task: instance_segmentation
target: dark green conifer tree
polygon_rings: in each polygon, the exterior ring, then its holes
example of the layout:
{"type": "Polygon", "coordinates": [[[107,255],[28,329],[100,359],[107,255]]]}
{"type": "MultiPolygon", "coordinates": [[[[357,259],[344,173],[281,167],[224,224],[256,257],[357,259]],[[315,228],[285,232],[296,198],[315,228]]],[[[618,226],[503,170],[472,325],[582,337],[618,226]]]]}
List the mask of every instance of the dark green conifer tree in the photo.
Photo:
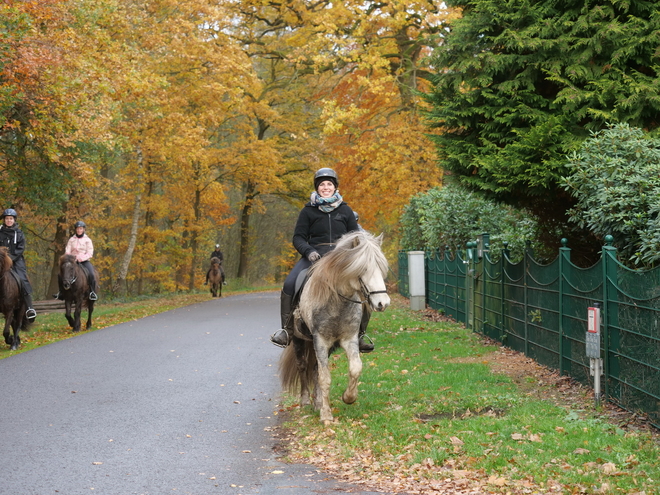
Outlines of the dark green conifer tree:
{"type": "Polygon", "coordinates": [[[449,6],[463,8],[463,17],[453,22],[433,55],[438,74],[428,98],[432,106],[429,116],[431,124],[442,131],[435,137],[441,165],[466,185],[510,204],[525,206],[538,215],[548,234],[552,236],[566,229],[566,212],[574,202],[559,185],[561,176],[566,174],[567,153],[577,149],[583,140],[609,123],[623,122],[652,132],[660,126],[660,4],[656,1],[576,0],[448,0],[449,6]]]}

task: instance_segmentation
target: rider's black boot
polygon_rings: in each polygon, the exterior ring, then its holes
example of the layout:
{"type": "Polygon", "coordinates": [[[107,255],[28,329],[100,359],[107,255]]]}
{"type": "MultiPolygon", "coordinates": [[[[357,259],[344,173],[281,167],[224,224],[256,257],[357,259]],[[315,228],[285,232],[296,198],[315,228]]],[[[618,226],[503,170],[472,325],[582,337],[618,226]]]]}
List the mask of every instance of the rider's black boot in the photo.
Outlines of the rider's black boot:
{"type": "Polygon", "coordinates": [[[289,345],[291,338],[291,324],[290,320],[292,309],[292,303],[293,297],[281,291],[281,320],[282,328],[273,334],[270,339],[274,344],[280,347],[286,347],[289,345]]]}
{"type": "Polygon", "coordinates": [[[97,290],[96,285],[96,280],[93,276],[89,276],[88,282],[90,289],[90,293],[88,297],[88,299],[92,301],[96,301],[98,298],[96,291],[97,290]]]}
{"type": "Polygon", "coordinates": [[[28,320],[30,323],[34,321],[35,320],[37,315],[36,311],[32,306],[32,298],[31,294],[26,293],[24,294],[24,298],[27,308],[28,308],[25,315],[28,320]]]}
{"type": "Polygon", "coordinates": [[[376,348],[372,340],[366,335],[366,331],[370,318],[371,311],[363,304],[363,310],[362,319],[360,325],[359,334],[359,349],[360,353],[368,353],[372,352],[376,348]],[[368,339],[368,342],[363,339],[368,339]]]}

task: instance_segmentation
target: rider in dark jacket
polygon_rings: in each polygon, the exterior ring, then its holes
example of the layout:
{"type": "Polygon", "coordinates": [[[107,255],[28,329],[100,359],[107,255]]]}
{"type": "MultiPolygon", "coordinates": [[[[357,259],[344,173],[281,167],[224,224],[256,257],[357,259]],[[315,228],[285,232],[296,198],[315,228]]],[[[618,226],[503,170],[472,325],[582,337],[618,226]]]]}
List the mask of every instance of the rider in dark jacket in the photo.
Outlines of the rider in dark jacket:
{"type": "Polygon", "coordinates": [[[30,322],[34,321],[37,314],[35,310],[32,306],[32,288],[27,275],[27,271],[25,261],[23,255],[25,248],[25,238],[23,233],[16,222],[17,218],[17,212],[10,208],[5,210],[2,215],[3,222],[0,226],[0,245],[8,248],[10,256],[13,262],[12,270],[16,273],[21,281],[23,296],[27,306],[26,317],[30,322]]]}
{"type": "MultiPolygon", "coordinates": [[[[299,214],[293,237],[293,245],[302,257],[296,264],[285,280],[281,295],[281,318],[282,328],[271,336],[271,342],[281,347],[286,347],[290,343],[292,332],[292,320],[293,302],[296,280],[301,271],[309,267],[327,253],[333,249],[337,240],[346,233],[358,230],[358,225],[352,209],[344,202],[338,191],[338,180],[336,172],[329,168],[322,168],[315,173],[314,182],[315,191],[311,194],[310,202],[305,205],[299,214]]],[[[361,335],[360,340],[360,352],[371,352],[374,346],[363,341],[361,335]]]]}
{"type": "Polygon", "coordinates": [[[215,250],[211,253],[210,258],[211,259],[215,257],[222,261],[224,260],[224,257],[222,252],[220,249],[220,245],[218,244],[215,245],[215,250]]]}
{"type": "MultiPolygon", "coordinates": [[[[210,254],[210,259],[217,258],[220,262],[224,262],[224,257],[219,244],[215,244],[215,250],[210,254]]],[[[211,266],[206,273],[205,285],[208,285],[209,281],[210,271],[211,273],[211,266]]],[[[225,276],[223,270],[222,277],[222,281],[223,285],[226,285],[225,276]]]]}

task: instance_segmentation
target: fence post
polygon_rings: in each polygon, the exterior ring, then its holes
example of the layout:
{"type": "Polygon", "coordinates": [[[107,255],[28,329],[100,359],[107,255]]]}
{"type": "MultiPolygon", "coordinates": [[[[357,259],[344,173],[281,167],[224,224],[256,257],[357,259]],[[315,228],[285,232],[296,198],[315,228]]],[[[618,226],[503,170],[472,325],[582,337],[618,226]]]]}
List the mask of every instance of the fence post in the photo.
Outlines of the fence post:
{"type": "Polygon", "coordinates": [[[425,255],[424,251],[410,251],[408,254],[408,258],[410,305],[411,310],[423,310],[426,306],[425,281],[425,255]]]}
{"type": "Polygon", "coordinates": [[[570,354],[570,344],[564,337],[564,303],[565,281],[566,271],[570,264],[571,249],[567,247],[567,239],[562,237],[559,258],[559,299],[558,303],[559,321],[559,369],[560,375],[564,375],[566,371],[564,364],[566,354],[570,354]]]}
{"type": "Polygon", "coordinates": [[[466,326],[474,331],[474,309],[473,305],[474,301],[474,278],[476,249],[476,242],[469,241],[466,245],[466,250],[468,265],[466,272],[466,326]]]}
{"type": "Polygon", "coordinates": [[[618,352],[619,348],[618,313],[617,296],[617,249],[612,245],[614,238],[610,235],[606,235],[602,253],[603,279],[603,309],[601,313],[601,319],[603,327],[603,334],[602,343],[604,350],[604,367],[605,383],[604,398],[610,397],[609,390],[609,378],[611,373],[615,374],[618,378],[619,372],[618,361],[614,361],[610,359],[611,355],[610,348],[618,352]]]}
{"type": "Polygon", "coordinates": [[[505,328],[505,318],[506,300],[505,296],[506,288],[506,271],[505,269],[510,258],[510,251],[508,248],[509,243],[504,240],[501,253],[500,266],[501,264],[500,277],[501,305],[500,308],[500,321],[499,325],[500,335],[499,341],[503,343],[505,342],[506,329],[505,328]]]}
{"type": "Polygon", "coordinates": [[[525,356],[529,356],[529,348],[528,325],[528,276],[529,258],[533,258],[533,252],[530,241],[526,241],[526,246],[523,258],[523,296],[524,318],[524,352],[525,356]]]}

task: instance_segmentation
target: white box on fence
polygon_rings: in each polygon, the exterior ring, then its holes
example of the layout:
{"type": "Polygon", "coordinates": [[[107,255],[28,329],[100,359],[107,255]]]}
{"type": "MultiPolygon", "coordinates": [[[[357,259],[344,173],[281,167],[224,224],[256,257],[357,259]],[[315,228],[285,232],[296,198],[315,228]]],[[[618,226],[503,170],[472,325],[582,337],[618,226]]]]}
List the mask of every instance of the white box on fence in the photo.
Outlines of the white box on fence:
{"type": "Polygon", "coordinates": [[[425,309],[425,255],[424,251],[410,251],[408,254],[408,260],[410,304],[411,310],[421,310],[425,309]]]}

